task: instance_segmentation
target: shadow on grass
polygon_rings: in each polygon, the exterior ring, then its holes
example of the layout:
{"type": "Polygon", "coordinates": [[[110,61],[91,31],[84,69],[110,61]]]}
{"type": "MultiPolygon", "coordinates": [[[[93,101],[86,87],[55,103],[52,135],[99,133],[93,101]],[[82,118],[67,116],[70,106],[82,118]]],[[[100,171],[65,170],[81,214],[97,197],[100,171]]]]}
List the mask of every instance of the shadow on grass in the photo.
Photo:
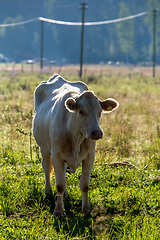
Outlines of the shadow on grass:
{"type": "Polygon", "coordinates": [[[65,215],[60,218],[58,218],[54,216],[54,227],[58,234],[62,234],[66,236],[69,239],[73,237],[79,237],[77,236],[86,237],[86,239],[95,239],[95,233],[92,228],[92,218],[90,214],[85,216],[81,213],[77,213],[77,212],[69,215],[65,215]]]}
{"type": "MultiPolygon", "coordinates": [[[[64,199],[64,212],[63,216],[58,218],[53,215],[53,226],[57,233],[58,234],[64,235],[68,239],[72,237],[82,236],[87,238],[85,239],[95,239],[95,234],[92,228],[92,221],[93,219],[90,213],[84,215],[82,210],[81,201],[77,202],[73,201],[75,200],[73,199],[68,196],[64,199]]],[[[44,203],[49,207],[51,215],[52,214],[53,214],[55,206],[56,200],[56,195],[50,194],[45,197],[44,203]]]]}

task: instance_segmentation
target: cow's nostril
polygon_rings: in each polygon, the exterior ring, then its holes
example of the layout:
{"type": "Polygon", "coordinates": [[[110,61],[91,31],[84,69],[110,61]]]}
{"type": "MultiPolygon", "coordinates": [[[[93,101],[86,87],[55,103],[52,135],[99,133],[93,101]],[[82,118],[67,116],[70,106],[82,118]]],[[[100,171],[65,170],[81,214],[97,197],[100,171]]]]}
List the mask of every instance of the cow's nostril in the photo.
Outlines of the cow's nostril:
{"type": "Polygon", "coordinates": [[[96,136],[96,131],[92,131],[92,135],[95,136],[96,136]]]}
{"type": "Polygon", "coordinates": [[[101,130],[95,130],[91,132],[91,139],[96,140],[97,140],[103,137],[103,134],[101,130]]]}

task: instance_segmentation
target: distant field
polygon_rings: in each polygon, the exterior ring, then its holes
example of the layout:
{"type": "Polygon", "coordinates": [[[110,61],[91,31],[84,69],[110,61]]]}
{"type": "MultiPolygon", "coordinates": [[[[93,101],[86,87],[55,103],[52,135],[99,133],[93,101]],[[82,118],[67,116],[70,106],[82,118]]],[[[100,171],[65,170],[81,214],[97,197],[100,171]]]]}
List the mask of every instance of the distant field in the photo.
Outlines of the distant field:
{"type": "MultiPolygon", "coordinates": [[[[95,64],[89,64],[91,65],[84,64],[83,67],[83,76],[105,76],[116,76],[120,77],[125,75],[129,75],[131,77],[140,77],[138,76],[145,77],[152,77],[152,67],[132,66],[118,66],[103,64],[99,64],[93,65],[95,64]]],[[[38,64],[32,64],[34,65],[26,64],[18,64],[6,63],[8,64],[1,63],[0,66],[0,72],[10,72],[14,73],[16,72],[33,73],[33,72],[37,73],[41,72],[40,65],[38,64]]],[[[43,68],[43,72],[49,74],[51,74],[55,72],[62,74],[76,75],[77,77],[79,74],[79,65],[66,65],[62,66],[44,66],[43,68]]],[[[160,66],[156,66],[156,76],[160,76],[160,66]]]]}
{"type": "MultiPolygon", "coordinates": [[[[53,66],[48,73],[39,73],[37,68],[37,73],[31,73],[28,65],[28,73],[21,71],[21,65],[18,70],[0,71],[0,199],[0,239],[112,239],[137,240],[141,239],[158,240],[160,235],[160,108],[160,70],[157,66],[157,77],[152,79],[152,68],[131,68],[100,65],[83,66],[86,71],[82,79],[101,100],[108,97],[115,98],[120,104],[119,109],[110,114],[103,115],[101,119],[100,124],[104,132],[104,139],[97,141],[95,163],[92,170],[89,191],[89,197],[91,205],[91,216],[84,217],[81,208],[81,194],[79,186],[81,167],[73,175],[67,169],[67,184],[68,198],[63,201],[66,214],[62,219],[58,219],[52,215],[54,209],[56,197],[55,175],[52,181],[54,196],[47,200],[44,194],[44,176],[41,164],[41,156],[32,135],[32,119],[34,104],[33,99],[35,87],[42,81],[47,80],[55,72],[59,72],[66,79],[72,81],[78,81],[79,66],[66,66],[59,69],[53,66]],[[127,162],[126,166],[122,166],[123,161],[127,162]]],[[[0,69],[5,66],[0,65],[0,69]]]]}

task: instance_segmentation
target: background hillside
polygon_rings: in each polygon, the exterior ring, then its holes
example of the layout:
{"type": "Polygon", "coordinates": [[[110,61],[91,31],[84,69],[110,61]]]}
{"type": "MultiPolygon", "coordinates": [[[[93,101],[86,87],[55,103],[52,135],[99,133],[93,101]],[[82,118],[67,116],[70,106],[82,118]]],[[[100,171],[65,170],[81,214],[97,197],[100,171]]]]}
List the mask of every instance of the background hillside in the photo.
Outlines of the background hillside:
{"type": "MultiPolygon", "coordinates": [[[[148,15],[131,20],[119,23],[99,26],[90,26],[85,27],[84,46],[84,63],[95,63],[111,61],[121,61],[128,63],[148,62],[150,64],[152,61],[152,29],[153,21],[152,10],[156,8],[160,8],[160,0],[129,0],[103,0],[99,1],[95,0],[88,0],[88,8],[85,12],[85,21],[97,21],[110,20],[135,14],[146,11],[148,11],[148,15]]],[[[79,7],[81,1],[65,0],[30,0],[26,1],[18,0],[0,0],[0,24],[23,21],[42,16],[48,18],[67,21],[73,21],[77,22],[81,21],[81,11],[79,7]]],[[[29,24],[14,27],[0,28],[0,52],[13,61],[18,62],[27,59],[40,58],[40,20],[29,24]]],[[[64,26],[48,23],[44,23],[44,57],[50,60],[54,60],[61,62],[64,60],[70,63],[78,63],[80,56],[80,41],[81,27],[73,26],[64,26]]],[[[157,63],[160,64],[159,37],[160,30],[159,25],[160,18],[158,12],[157,17],[157,63]]]]}

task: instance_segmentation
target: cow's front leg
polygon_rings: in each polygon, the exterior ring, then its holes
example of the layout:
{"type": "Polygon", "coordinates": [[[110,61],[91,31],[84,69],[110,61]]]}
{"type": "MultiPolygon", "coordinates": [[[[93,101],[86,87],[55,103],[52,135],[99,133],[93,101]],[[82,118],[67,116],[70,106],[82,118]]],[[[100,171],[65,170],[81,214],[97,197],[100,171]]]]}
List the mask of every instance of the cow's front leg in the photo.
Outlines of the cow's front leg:
{"type": "Polygon", "coordinates": [[[47,154],[41,150],[42,158],[42,164],[45,175],[45,193],[46,195],[50,193],[52,193],[51,181],[51,177],[53,170],[53,168],[51,156],[50,154],[47,154]]]}
{"type": "Polygon", "coordinates": [[[80,188],[82,192],[82,209],[84,213],[85,214],[90,211],[90,206],[88,196],[89,181],[92,168],[94,159],[95,158],[91,158],[89,157],[83,161],[82,164],[82,173],[80,181],[80,188]]]}
{"type": "Polygon", "coordinates": [[[57,197],[57,201],[54,212],[53,214],[58,217],[62,216],[63,214],[63,196],[66,189],[66,168],[67,164],[60,158],[57,157],[59,156],[52,155],[52,160],[55,173],[56,179],[57,197]]]}

